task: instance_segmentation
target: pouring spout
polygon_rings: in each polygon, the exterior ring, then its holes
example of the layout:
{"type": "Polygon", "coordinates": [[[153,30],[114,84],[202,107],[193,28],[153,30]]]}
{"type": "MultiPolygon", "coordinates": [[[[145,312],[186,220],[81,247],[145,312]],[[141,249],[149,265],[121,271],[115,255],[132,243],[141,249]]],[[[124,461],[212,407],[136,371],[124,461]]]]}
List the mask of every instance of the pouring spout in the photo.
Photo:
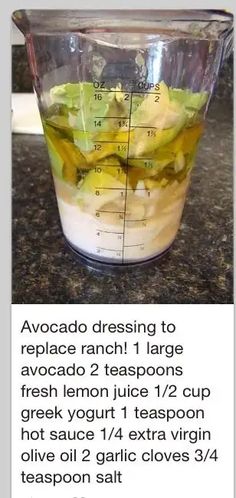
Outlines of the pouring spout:
{"type": "Polygon", "coordinates": [[[30,23],[29,19],[25,10],[17,10],[12,13],[12,19],[15,24],[17,27],[23,34],[25,37],[30,31],[30,23]]]}

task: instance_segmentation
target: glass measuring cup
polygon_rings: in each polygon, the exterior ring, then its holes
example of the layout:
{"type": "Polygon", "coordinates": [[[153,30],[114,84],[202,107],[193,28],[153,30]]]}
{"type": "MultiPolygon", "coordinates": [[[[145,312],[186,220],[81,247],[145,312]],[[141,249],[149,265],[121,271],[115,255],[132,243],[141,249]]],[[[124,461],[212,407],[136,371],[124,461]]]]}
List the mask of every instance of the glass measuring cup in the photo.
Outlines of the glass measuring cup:
{"type": "Polygon", "coordinates": [[[179,227],[198,143],[203,131],[205,116],[221,62],[232,47],[232,15],[209,11],[47,11],[15,11],[12,18],[26,36],[27,49],[51,164],[62,228],[66,239],[71,248],[90,265],[100,268],[107,265],[116,267],[146,263],[164,254],[174,241],[179,227]]]}

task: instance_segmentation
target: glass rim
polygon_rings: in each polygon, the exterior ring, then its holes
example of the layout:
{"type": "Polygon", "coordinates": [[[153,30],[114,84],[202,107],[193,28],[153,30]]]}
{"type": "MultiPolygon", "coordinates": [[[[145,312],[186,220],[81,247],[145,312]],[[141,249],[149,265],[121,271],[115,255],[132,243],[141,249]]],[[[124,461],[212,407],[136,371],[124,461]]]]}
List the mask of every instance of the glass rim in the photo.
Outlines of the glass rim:
{"type": "Polygon", "coordinates": [[[233,25],[233,16],[230,12],[215,10],[198,10],[194,9],[182,10],[160,10],[128,10],[117,9],[112,10],[106,9],[96,10],[74,9],[62,10],[50,9],[35,9],[29,10],[25,9],[17,10],[12,13],[12,19],[17,26],[25,35],[29,33],[42,34],[74,32],[83,33],[95,32],[103,29],[108,32],[123,31],[146,30],[147,34],[150,32],[157,32],[163,30],[169,31],[169,35],[171,38],[171,30],[175,31],[177,22],[182,24],[182,30],[186,36],[197,38],[218,38],[226,31],[232,31],[233,25]]]}

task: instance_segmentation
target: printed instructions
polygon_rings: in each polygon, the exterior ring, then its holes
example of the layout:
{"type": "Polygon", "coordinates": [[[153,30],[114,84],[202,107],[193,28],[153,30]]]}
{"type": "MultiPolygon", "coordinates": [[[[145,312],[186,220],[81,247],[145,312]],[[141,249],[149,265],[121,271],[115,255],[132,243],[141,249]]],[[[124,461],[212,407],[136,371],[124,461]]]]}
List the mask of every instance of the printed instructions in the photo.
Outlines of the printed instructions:
{"type": "Polygon", "coordinates": [[[220,408],[218,400],[224,401],[226,385],[217,381],[217,370],[222,368],[222,377],[226,368],[217,356],[219,352],[213,341],[212,331],[205,327],[205,337],[200,322],[198,334],[190,315],[184,323],[179,314],[158,311],[158,307],[153,307],[151,314],[140,312],[138,318],[134,311],[122,315],[116,306],[111,316],[100,312],[98,308],[89,316],[90,306],[81,314],[80,307],[73,306],[69,313],[57,313],[55,308],[45,314],[20,313],[13,330],[18,338],[13,345],[16,357],[13,399],[13,420],[18,424],[13,433],[17,440],[17,469],[15,476],[24,497],[39,496],[42,491],[47,496],[60,496],[59,492],[63,490],[63,496],[71,498],[86,498],[92,495],[92,490],[96,489],[98,494],[124,494],[135,481],[137,490],[145,488],[143,480],[147,479],[153,494],[163,472],[170,476],[175,472],[194,472],[196,483],[199,471],[207,474],[210,468],[216,475],[225,463],[226,454],[217,423],[220,408]],[[206,339],[209,332],[211,339],[206,339]]]}

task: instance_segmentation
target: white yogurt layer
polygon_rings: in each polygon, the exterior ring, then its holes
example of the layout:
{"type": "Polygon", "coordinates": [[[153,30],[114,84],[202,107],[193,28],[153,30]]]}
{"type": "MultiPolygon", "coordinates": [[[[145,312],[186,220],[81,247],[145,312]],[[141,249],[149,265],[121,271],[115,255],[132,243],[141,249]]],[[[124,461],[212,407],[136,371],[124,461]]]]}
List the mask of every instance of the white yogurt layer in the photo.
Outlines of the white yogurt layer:
{"type": "Polygon", "coordinates": [[[113,199],[112,206],[116,213],[98,212],[98,206],[93,206],[94,195],[90,200],[89,194],[86,195],[84,206],[76,201],[73,187],[69,187],[55,179],[57,198],[63,232],[67,239],[75,249],[97,259],[110,262],[114,261],[133,262],[145,260],[159,255],[169,247],[175,238],[179,226],[184,204],[186,192],[189,183],[187,179],[180,183],[176,182],[164,188],[152,189],[148,196],[132,193],[127,195],[124,215],[124,200],[113,199]]]}

